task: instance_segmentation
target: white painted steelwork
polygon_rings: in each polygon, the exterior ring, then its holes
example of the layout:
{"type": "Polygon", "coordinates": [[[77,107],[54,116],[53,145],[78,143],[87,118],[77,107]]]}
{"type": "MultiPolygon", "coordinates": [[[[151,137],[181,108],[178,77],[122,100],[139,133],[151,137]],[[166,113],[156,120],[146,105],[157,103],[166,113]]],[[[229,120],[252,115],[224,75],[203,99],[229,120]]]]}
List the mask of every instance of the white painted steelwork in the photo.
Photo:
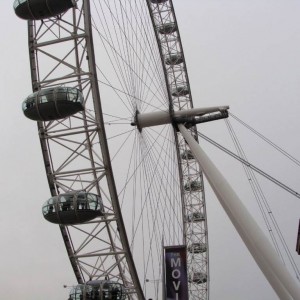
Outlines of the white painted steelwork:
{"type": "MultiPolygon", "coordinates": [[[[97,280],[107,276],[121,282],[125,287],[130,299],[144,299],[144,292],[137,274],[126,233],[112,169],[98,86],[97,70],[92,34],[92,18],[90,12],[90,0],[78,0],[76,8],[42,21],[28,21],[30,60],[33,92],[46,88],[61,86],[77,87],[83,93],[85,110],[69,118],[38,123],[38,130],[49,187],[52,196],[71,191],[83,190],[102,196],[105,208],[105,214],[97,219],[73,226],[59,226],[77,280],[80,284],[90,280],[97,280]]],[[[209,296],[209,274],[207,221],[202,173],[194,158],[182,159],[180,154],[190,150],[181,134],[173,127],[169,126],[173,132],[175,143],[171,145],[174,155],[172,160],[178,161],[178,170],[176,176],[180,196],[175,208],[180,210],[176,216],[180,230],[179,243],[189,246],[197,244],[207,244],[206,252],[188,253],[188,268],[189,278],[195,278],[201,273],[206,280],[191,280],[189,286],[190,300],[195,299],[207,300],[209,296]],[[200,189],[183,188],[192,182],[198,182],[200,189]]],[[[168,95],[167,102],[168,113],[162,113],[169,122],[169,111],[172,117],[187,117],[195,113],[186,114],[186,110],[193,109],[191,93],[181,41],[172,1],[147,1],[156,35],[165,78],[160,78],[159,85],[164,85],[168,95]],[[170,65],[167,60],[174,53],[180,53],[180,61],[170,65]],[[178,113],[184,109],[184,115],[178,113]]],[[[125,53],[118,65],[120,73],[127,79],[132,76],[141,77],[131,65],[132,57],[137,54],[134,48],[130,55],[125,53]],[[121,69],[129,66],[129,71],[123,75],[121,69]]],[[[140,83],[131,87],[134,91],[129,95],[133,99],[146,97],[145,93],[135,94],[135,90],[140,83]]],[[[128,50],[132,45],[130,40],[118,53],[112,46],[113,55],[120,56],[120,52],[128,50]]],[[[101,32],[100,37],[107,41],[110,46],[115,42],[113,38],[107,40],[101,32]]],[[[131,7],[138,1],[128,1],[127,10],[132,12],[131,7]]],[[[145,20],[141,17],[142,22],[132,27],[141,30],[145,20]]],[[[146,55],[142,58],[152,67],[153,61],[146,55]]],[[[191,126],[189,130],[197,140],[195,125],[191,126]]],[[[109,1],[101,1],[99,5],[107,6],[110,12],[109,1]]],[[[168,192],[174,200],[174,185],[168,192]]],[[[198,111],[198,115],[214,111],[211,107],[208,111],[198,111]]],[[[133,13],[134,18],[129,17],[131,23],[138,16],[133,13]]],[[[146,1],[141,1],[139,5],[146,7],[146,1]]],[[[119,11],[126,10],[121,2],[119,11]]],[[[137,121],[145,127],[146,121],[137,121]]],[[[123,26],[120,34],[126,34],[123,26]]],[[[155,98],[157,89],[151,92],[155,98]]],[[[170,177],[162,177],[163,181],[167,181],[170,177]]],[[[146,40],[151,46],[156,43],[146,40]]],[[[138,52],[144,54],[142,47],[138,52]]],[[[160,191],[156,198],[162,197],[160,191]]],[[[128,90],[120,91],[128,94],[128,90]]],[[[152,81],[152,77],[145,85],[152,81]]],[[[120,92],[117,87],[114,91],[120,92]]],[[[153,182],[151,178],[150,189],[153,182]]],[[[96,34],[98,29],[94,27],[96,34]]]]}
{"type": "Polygon", "coordinates": [[[235,192],[228,183],[226,179],[220,172],[185,127],[181,124],[178,125],[180,131],[189,145],[192,152],[196,159],[199,163],[207,179],[224,209],[258,265],[273,288],[281,300],[296,300],[300,299],[300,288],[280,260],[272,245],[262,231],[245,207],[235,192]]]}
{"type": "Polygon", "coordinates": [[[66,249],[78,283],[107,278],[112,278],[123,285],[127,292],[130,299],[144,299],[144,295],[140,284],[131,253],[125,229],[116,189],[107,145],[100,98],[95,60],[89,0],[79,0],[76,7],[62,15],[41,21],[28,20],[29,45],[32,85],[33,92],[48,88],[63,86],[75,87],[83,93],[85,111],[63,119],[44,122],[37,122],[43,157],[50,190],[52,196],[64,193],[81,190],[94,193],[102,198],[105,209],[104,215],[90,222],[69,226],[59,225],[66,249]]]}
{"type": "MultiPolygon", "coordinates": [[[[164,67],[165,76],[165,80],[168,86],[169,110],[172,115],[178,111],[193,109],[193,103],[183,48],[177,22],[172,0],[160,1],[153,1],[147,0],[149,9],[152,19],[152,23],[156,30],[156,37],[159,47],[161,56],[161,60],[164,67]],[[180,53],[180,63],[173,64],[169,64],[168,60],[172,55],[180,53]]],[[[201,243],[208,244],[208,233],[206,213],[205,193],[204,189],[196,191],[182,189],[181,193],[182,199],[183,237],[183,243],[189,247],[194,243],[201,243]],[[187,216],[200,211],[205,217],[203,222],[187,222],[187,216]]],[[[192,281],[189,284],[189,300],[205,300],[209,299],[209,248],[207,251],[196,255],[188,253],[187,257],[189,277],[193,277],[197,273],[201,273],[208,279],[200,284],[192,281]]],[[[184,186],[187,181],[199,181],[204,188],[203,180],[203,176],[198,164],[194,159],[186,160],[181,158],[181,154],[189,150],[189,146],[185,142],[181,134],[174,127],[174,134],[177,145],[177,155],[181,186],[184,186]]],[[[189,131],[194,134],[196,140],[198,139],[195,126],[190,126],[189,131]]]]}
{"type": "Polygon", "coordinates": [[[169,124],[173,122],[177,118],[202,116],[208,114],[216,112],[220,112],[228,110],[230,106],[222,106],[218,107],[195,108],[184,110],[174,111],[172,116],[169,111],[154,112],[150,113],[141,114],[137,113],[135,120],[135,122],[131,124],[136,126],[141,129],[147,127],[169,124]]]}

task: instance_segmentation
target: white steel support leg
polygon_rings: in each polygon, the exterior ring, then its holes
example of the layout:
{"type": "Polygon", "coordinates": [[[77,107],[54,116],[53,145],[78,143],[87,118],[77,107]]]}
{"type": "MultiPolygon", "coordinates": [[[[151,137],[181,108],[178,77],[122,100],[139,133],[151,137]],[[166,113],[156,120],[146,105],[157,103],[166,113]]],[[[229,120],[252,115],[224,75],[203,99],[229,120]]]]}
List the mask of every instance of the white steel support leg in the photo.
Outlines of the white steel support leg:
{"type": "Polygon", "coordinates": [[[282,300],[300,300],[300,288],[294,279],[289,273],[278,257],[272,245],[262,231],[234,191],[220,172],[195,140],[187,129],[182,124],[178,124],[178,128],[188,144],[195,158],[199,163],[202,170],[215,193],[220,202],[251,254],[278,296],[282,300]]]}

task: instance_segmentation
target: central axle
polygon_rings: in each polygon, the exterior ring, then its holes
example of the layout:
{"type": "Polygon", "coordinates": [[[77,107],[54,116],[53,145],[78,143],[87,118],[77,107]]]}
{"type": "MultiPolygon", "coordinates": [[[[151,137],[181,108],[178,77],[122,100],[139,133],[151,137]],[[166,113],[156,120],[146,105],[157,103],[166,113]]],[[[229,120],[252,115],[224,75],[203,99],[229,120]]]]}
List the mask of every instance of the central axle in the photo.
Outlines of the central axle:
{"type": "Polygon", "coordinates": [[[229,106],[220,106],[218,107],[196,108],[185,110],[176,111],[172,113],[168,111],[164,111],[154,112],[142,114],[137,111],[134,121],[130,124],[133,126],[137,126],[140,131],[144,128],[154,126],[169,124],[171,123],[176,125],[180,123],[185,125],[186,127],[190,127],[196,124],[226,118],[228,117],[228,112],[229,106]]]}

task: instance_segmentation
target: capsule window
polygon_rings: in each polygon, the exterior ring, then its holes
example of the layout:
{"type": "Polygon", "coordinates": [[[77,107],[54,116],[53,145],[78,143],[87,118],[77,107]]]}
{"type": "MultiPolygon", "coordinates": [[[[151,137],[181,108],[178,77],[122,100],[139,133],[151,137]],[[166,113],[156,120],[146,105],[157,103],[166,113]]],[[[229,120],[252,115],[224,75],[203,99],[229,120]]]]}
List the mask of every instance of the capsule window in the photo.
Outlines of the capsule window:
{"type": "Polygon", "coordinates": [[[68,90],[67,97],[68,95],[68,100],[74,102],[80,101],[80,97],[78,97],[78,94],[77,89],[73,88],[71,88],[68,90]]]}
{"type": "Polygon", "coordinates": [[[47,213],[52,213],[56,211],[56,203],[57,197],[53,197],[48,200],[46,205],[44,205],[42,210],[44,215],[49,214],[47,213]]]}
{"type": "Polygon", "coordinates": [[[53,93],[54,97],[56,97],[56,101],[65,101],[70,99],[67,99],[68,97],[68,89],[66,88],[60,88],[56,89],[53,93]]]}
{"type": "Polygon", "coordinates": [[[52,89],[44,89],[46,90],[41,90],[39,94],[39,101],[40,103],[53,102],[54,100],[54,94],[52,89]]]}
{"type": "Polygon", "coordinates": [[[49,206],[44,206],[42,209],[43,215],[45,215],[49,213],[49,206]]]}
{"type": "Polygon", "coordinates": [[[28,0],[15,0],[13,5],[14,9],[21,4],[27,1],[28,0]]]}
{"type": "Polygon", "coordinates": [[[67,300],[79,300],[83,299],[84,290],[84,286],[83,285],[79,285],[75,287],[71,290],[69,297],[69,299],[67,300]]]}
{"type": "Polygon", "coordinates": [[[97,204],[95,201],[91,200],[89,200],[89,208],[92,210],[96,210],[97,204]]]}
{"type": "Polygon", "coordinates": [[[77,196],[77,208],[80,210],[87,209],[87,205],[85,204],[87,204],[86,199],[86,193],[79,193],[77,196]]]}
{"type": "Polygon", "coordinates": [[[53,203],[49,203],[48,208],[47,206],[48,210],[48,213],[54,213],[56,211],[55,206],[55,204],[53,203]]]}
{"type": "Polygon", "coordinates": [[[41,95],[40,97],[39,95],[39,102],[42,103],[47,103],[48,101],[47,97],[45,95],[41,95]]]}
{"type": "Polygon", "coordinates": [[[29,109],[35,106],[35,97],[31,97],[31,96],[29,97],[23,102],[22,107],[23,111],[27,109],[29,109]]]}
{"type": "Polygon", "coordinates": [[[60,198],[59,203],[60,201],[60,210],[63,211],[67,211],[72,210],[74,209],[73,202],[73,197],[75,196],[71,195],[62,195],[60,198]]]}
{"type": "Polygon", "coordinates": [[[88,194],[88,200],[89,208],[92,210],[96,210],[97,208],[97,204],[98,200],[96,195],[92,194],[88,194]]]}

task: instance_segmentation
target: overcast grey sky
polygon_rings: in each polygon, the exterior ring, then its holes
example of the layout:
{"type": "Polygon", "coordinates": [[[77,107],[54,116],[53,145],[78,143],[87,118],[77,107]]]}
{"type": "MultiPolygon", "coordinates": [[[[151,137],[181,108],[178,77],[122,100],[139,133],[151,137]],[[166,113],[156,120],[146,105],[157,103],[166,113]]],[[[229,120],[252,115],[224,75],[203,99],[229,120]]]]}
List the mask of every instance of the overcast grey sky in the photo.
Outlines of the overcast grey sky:
{"type": "MultiPolygon", "coordinates": [[[[184,47],[195,106],[231,105],[231,112],[299,159],[300,63],[300,2],[291,0],[173,0],[184,47]]],[[[0,90],[1,138],[0,180],[2,191],[2,208],[0,214],[0,235],[1,239],[0,262],[1,271],[0,275],[1,299],[67,299],[67,292],[61,286],[75,282],[58,228],[44,221],[41,212],[41,205],[49,196],[35,124],[22,116],[21,103],[31,90],[28,55],[26,23],[15,16],[12,7],[13,1],[2,1],[1,18],[1,86],[0,90]]],[[[264,278],[209,189],[207,187],[211,276],[211,299],[238,300],[274,300],[276,296],[264,278]]],[[[250,161],[299,192],[300,173],[299,169],[248,133],[237,126],[237,132],[250,161]]],[[[300,207],[299,201],[265,180],[261,179],[271,206],[299,268],[299,258],[294,252],[300,207]]],[[[263,226],[257,206],[248,187],[241,188],[245,180],[241,180],[242,168],[233,171],[234,161],[204,143],[204,147],[238,191],[245,204],[263,226]]],[[[228,135],[225,140],[226,128],[222,121],[201,126],[203,132],[225,145],[232,148],[228,135]]]]}

